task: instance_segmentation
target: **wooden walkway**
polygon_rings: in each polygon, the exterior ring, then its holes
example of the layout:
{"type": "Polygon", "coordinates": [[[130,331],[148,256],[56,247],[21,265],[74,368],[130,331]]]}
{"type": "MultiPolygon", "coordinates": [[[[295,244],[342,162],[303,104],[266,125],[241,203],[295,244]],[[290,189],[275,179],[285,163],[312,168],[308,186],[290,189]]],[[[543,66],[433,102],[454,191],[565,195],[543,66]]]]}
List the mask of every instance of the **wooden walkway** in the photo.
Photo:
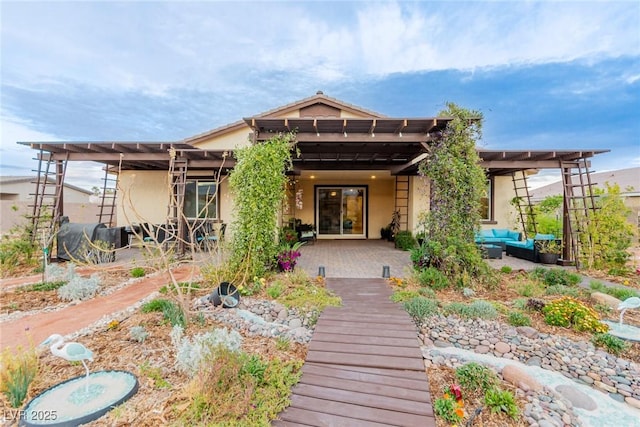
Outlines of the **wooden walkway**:
{"type": "Polygon", "coordinates": [[[342,297],[343,306],[338,308],[327,308],[320,317],[310,345],[300,382],[292,390],[291,405],[273,422],[273,426],[416,426],[427,427],[436,425],[433,413],[427,379],[414,324],[400,306],[389,301],[391,291],[383,279],[328,279],[326,285],[342,297]]]}

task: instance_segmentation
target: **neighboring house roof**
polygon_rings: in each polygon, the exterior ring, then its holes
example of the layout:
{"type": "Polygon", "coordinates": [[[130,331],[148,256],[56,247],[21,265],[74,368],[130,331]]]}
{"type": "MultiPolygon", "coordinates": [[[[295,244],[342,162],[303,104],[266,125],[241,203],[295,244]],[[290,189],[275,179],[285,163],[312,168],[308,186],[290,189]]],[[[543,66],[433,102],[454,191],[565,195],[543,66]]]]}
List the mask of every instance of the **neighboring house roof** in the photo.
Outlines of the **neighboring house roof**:
{"type": "MultiPolygon", "coordinates": [[[[604,188],[606,182],[612,185],[618,184],[622,193],[629,195],[637,195],[640,190],[640,167],[636,167],[603,172],[590,173],[591,181],[596,187],[604,188]]],[[[550,196],[563,194],[563,185],[561,180],[530,191],[531,198],[535,200],[540,200],[550,196]]]]}
{"type": "MultiPolygon", "coordinates": [[[[37,176],[0,176],[0,185],[25,183],[34,184],[37,179],[37,176]]],[[[89,195],[93,194],[92,192],[77,186],[71,185],[73,184],[64,183],[64,187],[78,191],[89,195]]],[[[52,183],[56,182],[49,177],[48,182],[52,183]]]]}

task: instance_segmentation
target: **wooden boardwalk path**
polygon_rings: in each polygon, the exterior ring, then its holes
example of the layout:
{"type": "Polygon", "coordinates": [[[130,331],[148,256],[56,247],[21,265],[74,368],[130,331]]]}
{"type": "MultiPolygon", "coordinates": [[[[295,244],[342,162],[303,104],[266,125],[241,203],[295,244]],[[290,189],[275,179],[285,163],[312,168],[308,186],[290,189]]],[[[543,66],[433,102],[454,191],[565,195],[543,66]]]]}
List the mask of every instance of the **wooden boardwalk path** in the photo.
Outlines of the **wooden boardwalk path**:
{"type": "Polygon", "coordinates": [[[383,279],[328,279],[326,285],[342,297],[343,306],[338,308],[327,308],[320,316],[310,345],[300,382],[292,390],[291,405],[273,422],[273,426],[416,426],[427,427],[436,425],[433,413],[428,383],[416,333],[415,326],[405,311],[398,305],[390,301],[391,290],[383,279]]]}

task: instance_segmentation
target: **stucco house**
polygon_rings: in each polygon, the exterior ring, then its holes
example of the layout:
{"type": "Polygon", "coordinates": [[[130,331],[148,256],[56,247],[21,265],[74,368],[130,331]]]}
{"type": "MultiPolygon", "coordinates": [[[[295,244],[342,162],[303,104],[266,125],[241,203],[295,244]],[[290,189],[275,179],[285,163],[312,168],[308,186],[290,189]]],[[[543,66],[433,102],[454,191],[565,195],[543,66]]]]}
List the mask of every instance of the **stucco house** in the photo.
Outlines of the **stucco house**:
{"type": "MultiPolygon", "coordinates": [[[[319,239],[380,239],[382,228],[389,224],[395,211],[399,213],[400,229],[416,231],[420,212],[429,208],[429,183],[418,175],[418,166],[431,142],[440,137],[451,117],[392,118],[330,97],[319,91],[315,95],[176,142],[59,142],[53,143],[21,142],[41,152],[40,156],[48,162],[64,163],[76,160],[91,160],[105,164],[109,171],[117,175],[117,214],[110,225],[125,226],[140,222],[158,224],[206,221],[232,223],[233,198],[225,178],[235,165],[232,153],[235,148],[263,141],[280,132],[295,131],[299,156],[294,158],[290,174],[289,199],[282,208],[282,224],[294,218],[313,226],[319,239]]],[[[569,173],[576,168],[588,175],[588,158],[608,150],[588,151],[487,150],[478,148],[478,152],[487,174],[487,195],[483,205],[484,228],[518,228],[527,211],[511,204],[514,198],[528,204],[526,177],[542,168],[559,168],[569,173]]]]}
{"type": "MultiPolygon", "coordinates": [[[[36,200],[35,193],[37,177],[33,176],[0,176],[0,233],[4,234],[9,232],[13,227],[26,223],[28,217],[32,214],[34,205],[36,200]]],[[[96,222],[98,218],[99,208],[99,199],[91,200],[92,193],[84,189],[65,183],[63,195],[63,200],[67,214],[77,222],[85,223],[96,222]]]]}

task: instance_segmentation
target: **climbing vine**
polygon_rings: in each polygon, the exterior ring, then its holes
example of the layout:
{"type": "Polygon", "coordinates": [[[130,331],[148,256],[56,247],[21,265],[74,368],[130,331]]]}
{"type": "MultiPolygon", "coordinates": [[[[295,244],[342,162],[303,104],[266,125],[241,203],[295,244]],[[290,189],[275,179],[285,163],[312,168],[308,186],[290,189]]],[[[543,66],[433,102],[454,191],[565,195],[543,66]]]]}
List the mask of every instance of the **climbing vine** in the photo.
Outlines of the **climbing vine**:
{"type": "Polygon", "coordinates": [[[237,163],[230,175],[229,183],[235,199],[234,218],[232,225],[233,234],[229,267],[239,283],[244,283],[256,276],[261,276],[274,258],[277,250],[277,214],[282,201],[285,196],[286,172],[292,165],[292,148],[295,142],[295,134],[289,133],[276,136],[264,142],[237,149],[234,153],[237,163]]]}
{"type": "Polygon", "coordinates": [[[427,236],[425,251],[428,264],[438,268],[451,280],[459,286],[466,286],[474,279],[486,273],[487,269],[474,242],[474,236],[480,225],[481,218],[480,209],[482,197],[486,188],[486,177],[476,150],[476,141],[480,139],[482,134],[482,116],[480,112],[468,110],[449,102],[447,109],[439,114],[452,118],[442,136],[430,148],[425,159],[420,165],[419,170],[421,174],[429,179],[431,184],[430,209],[424,216],[424,225],[427,236]]]}

